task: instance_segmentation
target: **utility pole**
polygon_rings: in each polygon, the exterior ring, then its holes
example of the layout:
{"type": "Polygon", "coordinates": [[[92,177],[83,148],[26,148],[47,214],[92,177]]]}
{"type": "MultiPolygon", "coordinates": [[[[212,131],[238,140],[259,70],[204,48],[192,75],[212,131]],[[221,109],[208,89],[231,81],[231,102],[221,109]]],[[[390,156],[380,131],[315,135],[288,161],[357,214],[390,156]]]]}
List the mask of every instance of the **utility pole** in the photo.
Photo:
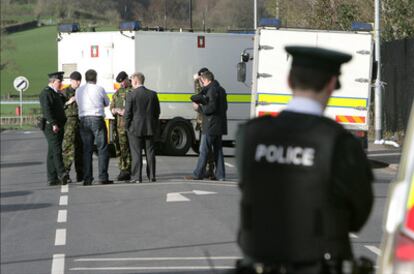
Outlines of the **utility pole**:
{"type": "Polygon", "coordinates": [[[254,28],[256,31],[257,27],[257,0],[254,0],[254,28]]]}
{"type": "Polygon", "coordinates": [[[380,0],[375,0],[375,59],[377,63],[377,75],[375,85],[375,114],[374,112],[375,118],[375,143],[380,142],[382,138],[382,106],[381,73],[381,54],[380,50],[381,46],[380,33],[381,35],[380,20],[380,0]]]}
{"type": "Polygon", "coordinates": [[[275,17],[276,19],[280,19],[279,14],[279,0],[275,0],[275,17]]]}
{"type": "Polygon", "coordinates": [[[193,28],[192,19],[192,0],[189,0],[189,20],[190,30],[194,29],[193,28]]]}
{"type": "Polygon", "coordinates": [[[164,29],[167,30],[167,0],[164,0],[164,29]]]}

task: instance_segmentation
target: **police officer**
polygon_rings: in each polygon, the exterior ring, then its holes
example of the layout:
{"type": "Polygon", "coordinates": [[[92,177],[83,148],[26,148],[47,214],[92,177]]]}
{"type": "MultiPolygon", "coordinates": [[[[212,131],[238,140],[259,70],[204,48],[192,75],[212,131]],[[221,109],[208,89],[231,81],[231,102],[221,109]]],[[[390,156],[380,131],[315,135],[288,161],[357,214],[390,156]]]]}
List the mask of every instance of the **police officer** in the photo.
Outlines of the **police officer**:
{"type": "Polygon", "coordinates": [[[130,91],[130,84],[127,73],[123,71],[121,71],[116,78],[116,80],[121,86],[114,94],[110,105],[110,109],[115,118],[115,129],[117,138],[116,139],[117,144],[114,146],[120,151],[117,151],[117,155],[119,155],[119,161],[118,165],[120,170],[120,174],[118,176],[118,181],[126,181],[130,180],[131,162],[131,156],[127,134],[125,124],[124,114],[125,110],[125,102],[127,93],[130,91]]]}
{"type": "Polygon", "coordinates": [[[287,108],[276,117],[267,116],[254,119],[241,127],[238,133],[236,153],[238,169],[240,177],[241,201],[241,221],[238,242],[244,255],[238,266],[239,273],[319,273],[352,273],[344,271],[344,265],[350,265],[353,258],[349,236],[349,232],[360,230],[368,218],[373,203],[372,182],[373,178],[369,163],[359,141],[339,124],[322,115],[332,93],[340,87],[339,78],[341,64],[348,62],[352,57],[346,54],[321,48],[290,46],[285,49],[293,59],[288,79],[289,86],[293,91],[293,99],[288,103],[287,108]]]}
{"type": "Polygon", "coordinates": [[[63,160],[66,172],[69,173],[73,162],[75,159],[75,164],[76,178],[77,182],[81,182],[83,179],[83,162],[82,143],[80,135],[79,126],[78,107],[76,102],[75,95],[76,90],[80,85],[82,78],[81,74],[77,71],[75,71],[70,74],[70,85],[62,91],[62,94],[65,102],[64,105],[65,112],[67,119],[64,130],[63,147],[63,160]]]}
{"type": "Polygon", "coordinates": [[[64,131],[64,127],[66,120],[63,104],[59,91],[63,77],[64,72],[56,72],[48,74],[49,80],[49,84],[40,92],[39,99],[45,124],[43,131],[48,143],[47,166],[47,177],[49,185],[67,184],[70,181],[69,176],[65,170],[62,157],[62,144],[64,131]]]}

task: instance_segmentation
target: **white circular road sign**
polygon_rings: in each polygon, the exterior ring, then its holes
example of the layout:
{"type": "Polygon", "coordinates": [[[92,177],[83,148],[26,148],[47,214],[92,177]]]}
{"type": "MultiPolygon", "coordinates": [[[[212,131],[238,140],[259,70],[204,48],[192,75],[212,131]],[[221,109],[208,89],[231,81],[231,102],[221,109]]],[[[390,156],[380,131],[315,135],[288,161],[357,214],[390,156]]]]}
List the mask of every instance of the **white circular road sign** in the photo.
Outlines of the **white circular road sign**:
{"type": "Polygon", "coordinates": [[[14,87],[17,91],[22,92],[28,89],[29,87],[29,82],[27,78],[23,76],[19,76],[15,78],[13,82],[14,87]]]}

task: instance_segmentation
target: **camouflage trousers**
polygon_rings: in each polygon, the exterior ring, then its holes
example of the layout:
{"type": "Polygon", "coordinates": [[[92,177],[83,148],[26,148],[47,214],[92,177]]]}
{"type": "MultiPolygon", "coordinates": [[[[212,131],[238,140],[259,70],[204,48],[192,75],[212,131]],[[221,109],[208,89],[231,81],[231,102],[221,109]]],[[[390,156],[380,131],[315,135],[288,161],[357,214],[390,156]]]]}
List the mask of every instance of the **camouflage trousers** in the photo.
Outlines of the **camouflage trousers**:
{"type": "Polygon", "coordinates": [[[120,170],[130,172],[131,168],[131,156],[128,139],[127,134],[127,133],[124,127],[117,127],[117,139],[116,137],[117,144],[115,144],[115,146],[117,150],[116,154],[119,155],[119,160],[118,165],[120,170]]]}
{"type": "Polygon", "coordinates": [[[79,122],[78,117],[74,117],[70,116],[71,117],[67,117],[67,121],[64,128],[64,134],[62,148],[62,153],[64,166],[66,171],[69,172],[71,168],[73,161],[75,161],[75,167],[76,175],[78,179],[83,179],[83,154],[82,143],[80,135],[79,126],[79,122]]]}

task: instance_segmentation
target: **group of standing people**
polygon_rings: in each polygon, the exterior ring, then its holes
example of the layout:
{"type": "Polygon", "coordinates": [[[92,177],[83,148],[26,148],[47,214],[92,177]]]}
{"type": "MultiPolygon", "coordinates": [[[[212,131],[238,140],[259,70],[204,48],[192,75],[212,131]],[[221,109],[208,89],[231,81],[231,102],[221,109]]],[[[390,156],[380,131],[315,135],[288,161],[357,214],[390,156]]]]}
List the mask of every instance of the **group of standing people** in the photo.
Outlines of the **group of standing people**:
{"type": "MultiPolygon", "coordinates": [[[[84,185],[91,185],[94,180],[92,165],[92,157],[95,144],[98,152],[98,183],[105,184],[112,184],[108,174],[109,159],[107,127],[104,120],[105,114],[104,108],[110,105],[110,101],[103,87],[97,85],[97,71],[90,69],[85,74],[86,84],[80,86],[82,75],[76,71],[70,74],[71,82],[70,86],[61,91],[64,72],[57,72],[49,74],[49,85],[44,88],[39,97],[43,115],[40,125],[48,142],[47,175],[49,185],[67,184],[71,182],[69,172],[72,164],[75,159],[76,180],[84,185]]],[[[116,79],[121,83],[121,88],[114,96],[111,106],[111,110],[116,119],[116,128],[120,142],[120,173],[117,180],[128,180],[132,183],[142,182],[142,149],[146,150],[147,162],[147,174],[150,181],[155,182],[155,152],[154,137],[157,132],[160,107],[157,94],[143,86],[146,77],[141,73],[134,73],[131,77],[132,90],[130,91],[129,79],[125,72],[121,72],[116,79]]]]}
{"type": "MultiPolygon", "coordinates": [[[[287,108],[276,117],[260,117],[247,122],[238,130],[236,153],[241,192],[240,221],[238,243],[243,253],[243,259],[238,262],[236,273],[293,273],[297,274],[344,273],[371,273],[361,269],[353,259],[349,232],[360,230],[367,220],[373,204],[372,172],[364,151],[354,136],[337,123],[323,116],[324,111],[333,92],[340,87],[339,77],[342,64],[351,61],[352,55],[320,48],[291,46],[285,48],[293,64],[288,77],[288,85],[292,89],[293,99],[288,103],[287,108]]],[[[107,130],[104,121],[104,107],[109,105],[109,100],[103,88],[96,85],[96,71],[88,70],[85,75],[86,84],[79,87],[81,75],[75,72],[71,74],[72,84],[63,93],[66,99],[62,102],[59,90],[63,76],[61,72],[49,74],[49,85],[41,92],[40,99],[45,123],[43,130],[49,145],[47,163],[49,185],[70,182],[67,168],[71,166],[71,159],[64,163],[62,153],[63,127],[68,140],[63,151],[69,151],[69,144],[76,144],[77,136],[71,129],[79,126],[83,147],[83,170],[77,168],[77,175],[82,176],[85,185],[92,184],[92,150],[95,139],[99,157],[99,181],[104,184],[113,183],[108,178],[107,130]],[[78,112],[74,106],[77,102],[78,112]]],[[[121,72],[116,79],[121,85],[111,104],[111,110],[116,119],[120,149],[120,174],[118,178],[129,179],[133,182],[142,182],[142,149],[146,150],[148,180],[156,182],[154,140],[159,127],[158,122],[160,107],[157,94],[143,86],[146,77],[140,73],[134,73],[129,84],[127,73],[121,72]]],[[[195,77],[198,99],[193,101],[193,108],[199,115],[199,127],[201,131],[200,154],[192,176],[185,176],[189,180],[200,180],[206,178],[224,181],[225,175],[222,136],[227,134],[227,100],[225,91],[207,68],[202,68],[195,77]]]]}

